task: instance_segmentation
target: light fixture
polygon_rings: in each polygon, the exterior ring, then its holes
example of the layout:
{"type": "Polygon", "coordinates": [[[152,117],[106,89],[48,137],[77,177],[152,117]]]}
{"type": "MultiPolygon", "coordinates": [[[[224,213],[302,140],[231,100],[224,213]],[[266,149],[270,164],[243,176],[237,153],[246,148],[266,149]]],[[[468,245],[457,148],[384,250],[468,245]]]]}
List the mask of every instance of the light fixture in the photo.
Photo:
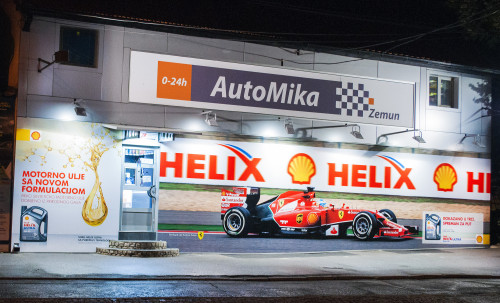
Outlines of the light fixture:
{"type": "Polygon", "coordinates": [[[359,125],[355,125],[352,127],[352,131],[349,133],[352,135],[357,139],[364,139],[364,138],[361,133],[360,131],[360,127],[359,125]]]}
{"type": "Polygon", "coordinates": [[[422,132],[420,130],[416,129],[407,129],[403,131],[389,133],[383,134],[377,137],[376,144],[378,145],[382,143],[381,140],[383,138],[385,138],[385,141],[383,143],[386,143],[388,140],[388,136],[404,133],[409,132],[414,132],[414,136],[412,138],[418,142],[421,143],[426,143],[422,136],[422,132]],[[419,131],[419,136],[415,135],[415,132],[419,131]]]}
{"type": "Polygon", "coordinates": [[[218,126],[216,114],[211,111],[206,111],[208,112],[203,112],[202,115],[205,115],[205,123],[210,126],[218,126]]]}
{"type": "Polygon", "coordinates": [[[415,131],[416,131],[415,129],[413,139],[417,141],[419,143],[425,143],[427,142],[423,139],[422,132],[419,130],[418,129],[419,135],[415,135],[415,131]]]}
{"type": "Polygon", "coordinates": [[[478,134],[465,134],[463,138],[460,140],[459,144],[463,144],[463,142],[466,138],[473,137],[474,139],[473,144],[479,147],[483,148],[487,147],[485,145],[481,143],[481,136],[478,134]]]}
{"type": "Polygon", "coordinates": [[[74,109],[77,116],[87,116],[86,109],[82,106],[83,100],[81,99],[74,99],[74,109]]]}
{"type": "Polygon", "coordinates": [[[319,129],[340,128],[345,127],[353,127],[353,129],[351,132],[352,135],[359,139],[363,139],[363,138],[360,132],[359,126],[356,124],[342,124],[344,125],[324,126],[310,127],[300,128],[296,129],[295,133],[297,136],[300,132],[302,135],[302,137],[306,137],[307,133],[306,131],[308,130],[319,129]],[[355,127],[359,127],[357,131],[356,132],[355,127]]]}
{"type": "Polygon", "coordinates": [[[54,53],[54,61],[50,62],[40,58],[38,58],[38,71],[40,74],[40,72],[48,67],[53,64],[56,63],[68,62],[69,54],[68,50],[61,50],[54,53]],[[41,67],[41,63],[45,63],[46,64],[42,69],[41,67]]]}
{"type": "Polygon", "coordinates": [[[287,132],[287,134],[295,134],[295,129],[294,131],[293,123],[291,119],[286,119],[285,124],[285,128],[287,132]]]}

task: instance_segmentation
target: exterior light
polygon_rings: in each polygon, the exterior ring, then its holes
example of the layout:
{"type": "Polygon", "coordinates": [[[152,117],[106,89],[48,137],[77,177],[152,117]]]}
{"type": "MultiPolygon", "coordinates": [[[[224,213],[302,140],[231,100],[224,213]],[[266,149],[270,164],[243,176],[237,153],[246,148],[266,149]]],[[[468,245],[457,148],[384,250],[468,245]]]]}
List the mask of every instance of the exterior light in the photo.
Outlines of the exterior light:
{"type": "Polygon", "coordinates": [[[478,134],[465,134],[463,138],[459,141],[459,144],[463,144],[463,143],[466,138],[470,138],[470,137],[474,138],[473,144],[479,147],[483,148],[487,147],[485,145],[481,143],[481,136],[478,134]]]}
{"type": "Polygon", "coordinates": [[[353,135],[356,139],[364,139],[364,138],[361,133],[360,130],[360,126],[356,125],[352,127],[352,131],[350,132],[352,136],[353,135]]]}
{"type": "Polygon", "coordinates": [[[214,126],[216,127],[218,126],[216,114],[211,111],[206,111],[208,112],[203,112],[202,115],[205,115],[205,123],[210,126],[214,126]]]}
{"type": "Polygon", "coordinates": [[[74,105],[75,105],[74,109],[77,116],[87,116],[86,109],[80,104],[83,103],[83,100],[79,99],[74,99],[74,105]]]}
{"type": "Polygon", "coordinates": [[[426,143],[426,142],[423,138],[422,133],[421,131],[417,131],[419,132],[419,135],[415,135],[415,131],[414,134],[413,139],[417,141],[419,143],[426,143]]]}
{"type": "Polygon", "coordinates": [[[291,119],[287,119],[285,122],[285,128],[287,132],[287,134],[295,134],[295,129],[294,131],[293,123],[291,119]]]}
{"type": "Polygon", "coordinates": [[[382,143],[387,143],[388,141],[388,136],[404,133],[413,131],[414,133],[413,139],[420,143],[426,143],[422,136],[422,132],[420,130],[416,129],[405,129],[407,130],[396,132],[383,134],[377,137],[376,144],[378,145],[382,143]],[[419,135],[415,135],[415,132],[419,131],[419,135]],[[385,140],[386,141],[382,142],[381,138],[385,138],[385,140]]]}
{"type": "Polygon", "coordinates": [[[45,60],[40,58],[38,58],[38,69],[37,69],[39,73],[51,65],[55,63],[57,63],[68,62],[69,54],[68,50],[59,50],[61,51],[57,51],[54,55],[54,60],[51,62],[45,60]],[[46,65],[43,67],[41,67],[41,63],[45,63],[46,65]]]}

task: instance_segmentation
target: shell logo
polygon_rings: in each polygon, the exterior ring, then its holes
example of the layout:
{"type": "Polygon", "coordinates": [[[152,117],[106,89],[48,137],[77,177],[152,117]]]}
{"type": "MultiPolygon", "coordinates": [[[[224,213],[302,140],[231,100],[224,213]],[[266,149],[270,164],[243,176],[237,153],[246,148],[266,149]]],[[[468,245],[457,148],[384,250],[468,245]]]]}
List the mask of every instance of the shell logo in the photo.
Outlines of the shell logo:
{"type": "Polygon", "coordinates": [[[35,141],[39,140],[41,136],[41,134],[37,131],[33,131],[31,134],[31,138],[35,141]]]}
{"type": "Polygon", "coordinates": [[[434,173],[434,177],[433,179],[437,186],[438,191],[453,191],[454,186],[458,180],[456,171],[453,166],[447,163],[441,163],[436,169],[434,173]]]}
{"type": "Polygon", "coordinates": [[[287,172],[292,178],[292,183],[297,184],[311,184],[311,179],[316,173],[316,168],[315,163],[312,158],[308,154],[300,153],[293,156],[290,160],[288,166],[287,172]]]}
{"type": "Polygon", "coordinates": [[[483,243],[483,237],[481,235],[477,235],[476,238],[476,243],[483,243]]]}
{"type": "Polygon", "coordinates": [[[29,220],[29,216],[25,216],[24,220],[25,218],[25,220],[29,220]]]}
{"type": "Polygon", "coordinates": [[[303,214],[301,213],[299,214],[297,214],[296,218],[296,222],[297,224],[301,224],[303,220],[303,214]]]}
{"type": "Polygon", "coordinates": [[[307,221],[309,225],[313,225],[318,222],[319,218],[319,216],[315,213],[309,213],[307,217],[307,221]]]}

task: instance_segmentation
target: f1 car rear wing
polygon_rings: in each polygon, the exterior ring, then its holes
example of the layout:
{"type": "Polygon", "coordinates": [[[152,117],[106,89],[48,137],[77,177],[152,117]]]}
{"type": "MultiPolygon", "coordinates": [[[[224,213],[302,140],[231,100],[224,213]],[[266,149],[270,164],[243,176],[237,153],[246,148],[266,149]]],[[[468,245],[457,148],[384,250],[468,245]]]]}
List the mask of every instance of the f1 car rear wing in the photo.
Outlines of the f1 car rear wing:
{"type": "Polygon", "coordinates": [[[233,207],[240,206],[252,210],[256,206],[259,201],[260,197],[260,188],[254,187],[233,187],[233,190],[231,191],[223,189],[221,191],[221,217],[225,214],[227,210],[233,207]]]}

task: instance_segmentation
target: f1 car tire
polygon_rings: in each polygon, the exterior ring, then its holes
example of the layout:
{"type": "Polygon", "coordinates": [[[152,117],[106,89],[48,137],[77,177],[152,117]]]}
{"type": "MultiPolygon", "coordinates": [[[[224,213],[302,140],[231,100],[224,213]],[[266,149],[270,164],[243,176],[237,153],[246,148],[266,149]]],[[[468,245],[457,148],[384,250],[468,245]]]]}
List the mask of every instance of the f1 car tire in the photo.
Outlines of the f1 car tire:
{"type": "Polygon", "coordinates": [[[223,222],[223,226],[224,230],[229,236],[234,237],[243,237],[247,235],[249,231],[249,229],[251,222],[251,217],[250,212],[246,209],[242,207],[233,207],[226,212],[224,216],[223,222]]]}
{"type": "Polygon", "coordinates": [[[381,214],[391,221],[395,223],[397,223],[397,218],[395,214],[391,210],[387,209],[383,209],[378,212],[381,214]]]}
{"type": "Polygon", "coordinates": [[[371,240],[378,231],[378,228],[376,218],[371,212],[362,211],[356,215],[353,221],[352,229],[355,236],[357,238],[360,240],[371,240]]]}

